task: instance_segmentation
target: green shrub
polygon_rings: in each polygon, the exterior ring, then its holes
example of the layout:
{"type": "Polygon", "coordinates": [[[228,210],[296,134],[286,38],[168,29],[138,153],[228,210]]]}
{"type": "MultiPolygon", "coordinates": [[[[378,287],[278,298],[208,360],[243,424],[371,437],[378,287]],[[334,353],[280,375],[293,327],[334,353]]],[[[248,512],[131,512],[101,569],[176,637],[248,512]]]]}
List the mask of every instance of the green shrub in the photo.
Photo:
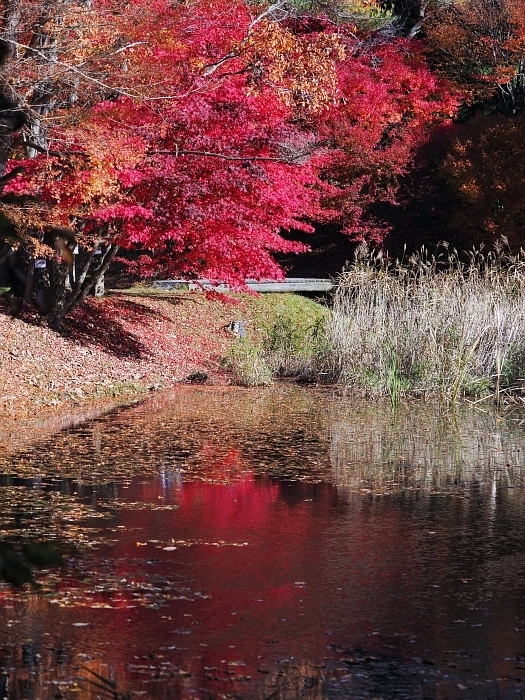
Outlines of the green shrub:
{"type": "Polygon", "coordinates": [[[292,319],[280,316],[271,326],[265,326],[262,341],[262,346],[264,355],[275,376],[288,377],[300,377],[306,379],[315,379],[319,373],[323,354],[327,348],[325,328],[326,323],[324,317],[318,317],[310,323],[298,323],[292,319]]]}
{"type": "Polygon", "coordinates": [[[266,385],[275,377],[293,377],[309,381],[326,380],[329,374],[324,368],[329,352],[326,330],[326,322],[330,314],[328,308],[310,299],[294,294],[268,294],[252,299],[244,320],[247,330],[247,338],[236,341],[225,359],[225,366],[231,371],[235,382],[247,386],[266,385]]]}
{"type": "Polygon", "coordinates": [[[249,340],[245,338],[236,341],[232,346],[223,363],[225,368],[229,370],[235,383],[240,385],[249,387],[258,386],[266,386],[272,384],[272,371],[263,354],[261,346],[253,343],[249,340]]]}

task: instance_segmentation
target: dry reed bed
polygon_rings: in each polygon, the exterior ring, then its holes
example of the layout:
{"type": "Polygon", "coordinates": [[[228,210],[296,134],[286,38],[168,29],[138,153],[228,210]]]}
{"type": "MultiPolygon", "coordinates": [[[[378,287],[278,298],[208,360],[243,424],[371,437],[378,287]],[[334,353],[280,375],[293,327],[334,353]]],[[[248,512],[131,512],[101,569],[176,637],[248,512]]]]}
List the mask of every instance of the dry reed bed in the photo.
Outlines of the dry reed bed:
{"type": "Polygon", "coordinates": [[[525,477],[525,441],[520,418],[509,415],[503,418],[498,412],[473,410],[467,406],[459,406],[454,409],[416,402],[394,409],[379,402],[351,402],[341,411],[341,402],[335,403],[328,420],[329,428],[330,461],[335,482],[354,491],[368,489],[380,493],[388,493],[415,490],[425,493],[466,493],[473,486],[494,489],[500,486],[522,489],[525,477]]]}
{"type": "Polygon", "coordinates": [[[463,262],[457,253],[446,249],[441,256],[430,256],[424,251],[403,262],[386,262],[362,249],[351,267],[342,276],[334,298],[333,313],[327,327],[328,350],[325,357],[326,368],[334,379],[367,395],[388,394],[394,404],[404,394],[434,395],[452,403],[463,395],[500,402],[503,395],[521,395],[525,374],[525,255],[512,256],[504,253],[501,246],[490,252],[474,251],[463,262]]]}

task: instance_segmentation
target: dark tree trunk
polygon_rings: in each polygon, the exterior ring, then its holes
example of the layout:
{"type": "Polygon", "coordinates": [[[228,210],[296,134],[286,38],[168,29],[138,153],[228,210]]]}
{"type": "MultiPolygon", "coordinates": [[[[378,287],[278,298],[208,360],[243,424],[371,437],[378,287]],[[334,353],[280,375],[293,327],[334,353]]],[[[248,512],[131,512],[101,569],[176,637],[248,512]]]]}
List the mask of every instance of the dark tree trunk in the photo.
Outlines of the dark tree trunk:
{"type": "Polygon", "coordinates": [[[96,255],[97,245],[91,250],[86,259],[80,273],[70,291],[66,289],[66,282],[69,276],[69,268],[64,262],[53,264],[56,269],[55,276],[51,279],[52,291],[55,301],[54,308],[48,316],[48,323],[51,327],[59,330],[66,315],[82,303],[99,284],[99,291],[101,281],[118,251],[119,247],[115,244],[110,244],[102,255],[96,255]]]}
{"type": "Polygon", "coordinates": [[[4,177],[6,168],[13,146],[15,129],[9,118],[11,111],[18,106],[15,101],[9,81],[11,74],[10,66],[16,58],[16,45],[21,17],[19,4],[20,0],[7,0],[4,6],[2,29],[3,39],[0,40],[0,177],[4,177]]]}

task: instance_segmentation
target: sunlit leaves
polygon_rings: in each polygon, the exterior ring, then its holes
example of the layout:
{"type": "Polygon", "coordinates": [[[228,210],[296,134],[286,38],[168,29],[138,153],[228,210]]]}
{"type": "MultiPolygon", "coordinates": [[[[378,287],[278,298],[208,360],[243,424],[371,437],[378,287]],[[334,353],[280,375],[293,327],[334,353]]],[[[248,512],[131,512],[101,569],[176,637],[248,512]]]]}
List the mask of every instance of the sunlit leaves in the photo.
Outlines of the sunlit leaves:
{"type": "Polygon", "coordinates": [[[336,189],[328,200],[335,212],[335,217],[348,233],[359,239],[366,238],[380,244],[386,232],[386,226],[369,215],[368,210],[370,205],[381,201],[395,203],[400,176],[406,173],[411,164],[415,149],[424,142],[434,125],[450,119],[456,112],[457,100],[441,82],[430,71],[420,56],[414,52],[414,44],[405,40],[397,40],[388,44],[363,46],[356,40],[353,46],[354,55],[339,67],[340,102],[324,115],[319,125],[319,132],[336,146],[325,167],[325,176],[336,189]]]}
{"type": "Polygon", "coordinates": [[[304,36],[274,22],[262,21],[250,38],[249,44],[254,56],[249,67],[251,71],[250,82],[253,91],[257,91],[266,84],[277,90],[284,103],[301,111],[318,112],[335,102],[338,92],[336,61],[342,61],[345,56],[343,44],[337,34],[332,32],[318,32],[304,36]]]}
{"type": "Polygon", "coordinates": [[[453,80],[462,88],[467,99],[472,102],[489,100],[496,95],[501,106],[510,114],[524,107],[525,16],[521,0],[453,0],[452,2],[431,4],[425,26],[425,33],[432,63],[440,72],[453,80]]]}
{"type": "MultiPolygon", "coordinates": [[[[220,0],[175,4],[162,0],[135,0],[124,5],[120,0],[97,0],[84,11],[83,22],[74,23],[75,12],[65,5],[65,22],[77,40],[74,51],[67,50],[54,15],[47,30],[55,44],[62,77],[50,89],[65,96],[48,111],[46,127],[50,153],[39,152],[35,159],[15,158],[9,167],[25,167],[25,173],[7,184],[4,191],[12,200],[7,211],[21,232],[68,225],[78,232],[78,243],[89,251],[101,241],[142,249],[135,266],[140,275],[197,276],[241,286],[246,278],[280,278],[283,274],[271,254],[305,251],[306,246],[283,239],[282,230],[312,231],[312,222],[333,219],[349,234],[381,242],[386,228],[369,215],[369,206],[376,201],[394,202],[399,177],[407,171],[415,147],[425,138],[429,127],[453,113],[455,105],[423,63],[414,44],[356,36],[354,24],[335,23],[323,14],[312,17],[283,4],[280,16],[245,2],[220,0]]],[[[369,14],[386,10],[375,2],[339,3],[349,18],[355,9],[369,14]]],[[[23,66],[36,71],[29,54],[23,54],[23,66]]]]}
{"type": "MultiPolygon", "coordinates": [[[[299,112],[317,112],[334,101],[337,91],[336,63],[344,54],[336,34],[321,32],[306,38],[267,20],[254,22],[244,3],[198,2],[188,6],[137,0],[123,12],[118,0],[93,4],[92,15],[99,23],[91,53],[70,56],[68,60],[83,57],[92,73],[80,80],[78,90],[83,97],[49,117],[48,136],[54,153],[41,153],[32,160],[13,160],[11,167],[25,167],[24,175],[10,182],[4,191],[8,196],[25,197],[23,208],[17,201],[8,208],[21,232],[45,226],[69,225],[78,230],[79,245],[90,248],[100,239],[126,246],[141,246],[156,258],[148,267],[144,257],[140,272],[206,276],[241,285],[246,277],[278,277],[282,274],[270,255],[274,251],[289,252],[306,248],[282,239],[280,229],[310,228],[304,219],[314,217],[319,207],[316,163],[310,159],[316,136],[292,123],[299,112]],[[100,23],[106,16],[114,17],[110,27],[100,23]],[[263,74],[255,77],[260,63],[263,74]],[[110,94],[102,86],[112,84],[110,94]]],[[[89,22],[80,31],[92,36],[89,22]]]]}

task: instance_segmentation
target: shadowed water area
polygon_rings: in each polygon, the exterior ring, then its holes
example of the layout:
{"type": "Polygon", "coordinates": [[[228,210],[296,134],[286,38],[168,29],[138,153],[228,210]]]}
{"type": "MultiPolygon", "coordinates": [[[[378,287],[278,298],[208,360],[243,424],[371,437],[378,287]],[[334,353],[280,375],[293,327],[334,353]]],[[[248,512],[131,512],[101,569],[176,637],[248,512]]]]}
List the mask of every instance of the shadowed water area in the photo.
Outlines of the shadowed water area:
{"type": "Polygon", "coordinates": [[[284,386],[266,390],[187,388],[72,425],[30,447],[10,449],[8,437],[1,456],[0,529],[4,536],[52,540],[67,552],[65,569],[40,573],[41,591],[14,593],[6,586],[0,587],[0,696],[19,700],[91,698],[215,699],[430,698],[513,698],[525,695],[525,420],[515,412],[504,418],[467,408],[452,412],[415,404],[392,410],[388,404],[362,403],[326,392],[284,386]]]}

